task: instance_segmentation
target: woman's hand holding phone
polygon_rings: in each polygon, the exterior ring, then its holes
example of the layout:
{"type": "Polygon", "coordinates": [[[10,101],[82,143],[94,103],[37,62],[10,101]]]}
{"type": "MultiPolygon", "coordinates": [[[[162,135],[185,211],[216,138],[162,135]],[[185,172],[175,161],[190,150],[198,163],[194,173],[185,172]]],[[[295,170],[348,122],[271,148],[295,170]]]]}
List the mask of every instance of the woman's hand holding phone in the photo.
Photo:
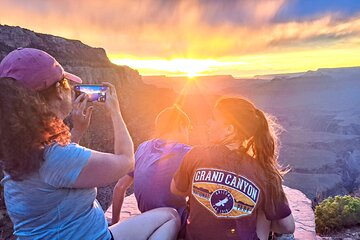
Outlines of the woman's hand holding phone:
{"type": "Polygon", "coordinates": [[[71,132],[72,136],[72,141],[77,143],[81,140],[80,139],[90,125],[91,116],[93,111],[93,106],[86,107],[88,101],[88,97],[84,92],[77,97],[73,103],[73,108],[71,114],[72,124],[73,122],[73,128],[71,132]]]}
{"type": "MultiPolygon", "coordinates": [[[[73,109],[71,113],[71,116],[73,124],[73,128],[71,132],[72,136],[72,141],[78,143],[90,124],[91,117],[93,110],[94,106],[85,107],[89,101],[89,96],[83,92],[77,97],[73,103],[73,109]]],[[[107,87],[106,94],[105,108],[111,115],[112,119],[122,119],[119,121],[123,121],[121,116],[120,107],[116,91],[115,86],[108,82],[104,82],[103,85],[107,87]]],[[[102,104],[100,103],[94,102],[95,105],[102,104]]]]}

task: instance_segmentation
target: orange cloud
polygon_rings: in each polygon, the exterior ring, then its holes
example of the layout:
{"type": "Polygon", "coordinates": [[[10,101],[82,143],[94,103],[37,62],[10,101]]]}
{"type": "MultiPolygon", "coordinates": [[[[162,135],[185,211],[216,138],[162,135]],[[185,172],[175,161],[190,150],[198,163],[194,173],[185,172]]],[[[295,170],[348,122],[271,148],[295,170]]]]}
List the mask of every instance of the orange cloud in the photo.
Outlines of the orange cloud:
{"type": "MultiPolygon", "coordinates": [[[[292,56],[296,56],[296,52],[314,51],[325,48],[335,48],[342,51],[347,51],[359,43],[360,23],[360,15],[349,17],[329,13],[315,18],[301,21],[277,22],[273,19],[287,2],[286,0],[233,1],[201,0],[166,1],[158,0],[110,0],[106,1],[96,0],[79,0],[75,1],[65,0],[45,1],[41,0],[23,1],[0,0],[0,24],[17,25],[37,31],[79,40],[94,47],[102,47],[114,58],[128,56],[140,59],[163,59],[167,60],[176,59],[216,59],[237,58],[226,65],[227,69],[233,61],[235,65],[240,62],[253,62],[251,57],[261,54],[269,57],[281,53],[291,52],[292,56]]],[[[210,63],[209,68],[214,68],[218,65],[210,63]]],[[[247,67],[243,64],[241,68],[247,67]]],[[[327,55],[322,52],[322,56],[327,55]]]]}

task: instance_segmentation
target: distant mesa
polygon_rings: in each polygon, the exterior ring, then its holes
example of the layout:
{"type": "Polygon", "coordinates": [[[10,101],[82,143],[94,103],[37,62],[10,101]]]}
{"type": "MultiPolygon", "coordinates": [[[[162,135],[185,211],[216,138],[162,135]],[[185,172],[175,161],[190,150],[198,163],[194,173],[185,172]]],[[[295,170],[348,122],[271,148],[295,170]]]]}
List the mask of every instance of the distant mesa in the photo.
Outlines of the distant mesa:
{"type": "Polygon", "coordinates": [[[278,80],[287,80],[299,78],[304,77],[302,78],[317,77],[332,77],[332,75],[336,75],[337,76],[342,75],[346,77],[350,75],[360,75],[360,66],[356,66],[352,67],[330,68],[320,68],[316,70],[315,71],[311,70],[304,72],[289,73],[277,74],[273,74],[257,75],[253,77],[257,79],[278,80]]]}

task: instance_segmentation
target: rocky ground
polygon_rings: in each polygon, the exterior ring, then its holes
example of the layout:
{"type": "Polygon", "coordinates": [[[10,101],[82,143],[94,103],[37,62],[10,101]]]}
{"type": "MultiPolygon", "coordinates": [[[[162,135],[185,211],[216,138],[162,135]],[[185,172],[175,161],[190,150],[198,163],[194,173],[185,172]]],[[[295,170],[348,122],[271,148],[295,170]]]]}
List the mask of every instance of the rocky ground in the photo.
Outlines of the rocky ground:
{"type": "MultiPolygon", "coordinates": [[[[328,235],[320,236],[316,236],[315,229],[314,214],[311,208],[311,202],[304,194],[297,190],[285,187],[285,191],[289,200],[291,209],[292,209],[296,223],[296,229],[294,235],[284,235],[275,237],[274,239],[279,240],[337,240],[360,240],[360,226],[356,226],[352,228],[344,229],[338,232],[334,232],[328,235]]],[[[125,198],[120,216],[121,218],[120,222],[140,214],[140,212],[137,207],[137,203],[134,195],[132,194],[125,198]]],[[[111,206],[106,212],[107,221],[111,222],[111,217],[112,211],[111,206]]]]}
{"type": "Polygon", "coordinates": [[[322,240],[360,240],[360,226],[355,226],[351,228],[342,229],[341,231],[335,232],[325,235],[321,236],[322,240]]]}
{"type": "MultiPolygon", "coordinates": [[[[316,235],[315,230],[314,214],[311,208],[311,202],[304,194],[297,190],[286,187],[284,187],[286,193],[290,203],[290,206],[293,212],[294,217],[296,221],[296,231],[294,235],[296,239],[315,239],[316,235]]],[[[12,225],[9,218],[8,218],[3,200],[1,200],[0,205],[0,227],[1,225],[0,239],[6,239],[11,240],[15,239],[12,235],[12,225]]],[[[126,197],[123,206],[121,214],[121,221],[123,221],[130,217],[136,216],[140,213],[137,207],[137,203],[135,198],[133,194],[129,195],[131,196],[126,197]]],[[[111,205],[106,212],[106,216],[109,222],[111,221],[111,205]]],[[[290,236],[288,237],[276,238],[282,240],[289,240],[294,238],[290,236]]],[[[3,199],[1,195],[1,199],[3,199]]]]}

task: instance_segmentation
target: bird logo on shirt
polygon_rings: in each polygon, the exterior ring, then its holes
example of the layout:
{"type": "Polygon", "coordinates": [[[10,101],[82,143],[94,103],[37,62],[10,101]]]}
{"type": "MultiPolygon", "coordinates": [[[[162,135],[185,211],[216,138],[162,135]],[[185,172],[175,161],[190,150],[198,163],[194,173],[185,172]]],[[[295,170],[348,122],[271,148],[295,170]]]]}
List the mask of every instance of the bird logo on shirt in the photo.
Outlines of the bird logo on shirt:
{"type": "Polygon", "coordinates": [[[215,204],[217,207],[221,206],[225,206],[223,205],[225,204],[230,200],[226,197],[225,199],[221,200],[217,203],[215,204]]]}
{"type": "Polygon", "coordinates": [[[256,185],[256,184],[245,177],[232,172],[217,169],[201,168],[196,171],[193,178],[192,189],[192,194],[199,203],[217,217],[220,218],[238,218],[252,214],[255,207],[259,199],[260,190],[256,185]]]}

